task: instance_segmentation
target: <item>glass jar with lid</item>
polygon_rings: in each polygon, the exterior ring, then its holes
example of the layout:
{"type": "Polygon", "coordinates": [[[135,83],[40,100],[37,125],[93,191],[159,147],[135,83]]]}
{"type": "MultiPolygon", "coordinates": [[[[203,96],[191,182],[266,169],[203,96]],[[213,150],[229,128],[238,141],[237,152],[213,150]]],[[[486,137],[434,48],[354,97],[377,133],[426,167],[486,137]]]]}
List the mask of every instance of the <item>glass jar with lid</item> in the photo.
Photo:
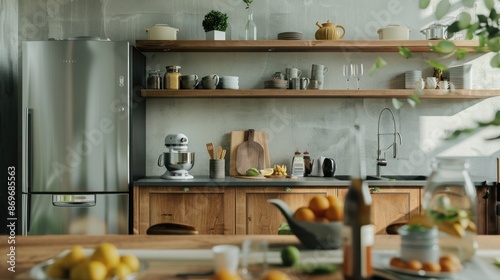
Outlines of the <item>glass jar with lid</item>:
{"type": "Polygon", "coordinates": [[[468,167],[468,163],[463,159],[457,158],[439,158],[433,165],[433,170],[424,189],[423,202],[423,209],[427,215],[431,217],[435,224],[438,226],[440,238],[439,242],[440,246],[441,254],[451,253],[459,257],[461,261],[467,261],[471,259],[477,248],[476,228],[477,220],[477,204],[476,191],[467,171],[468,167]]]}
{"type": "Polygon", "coordinates": [[[181,74],[180,72],[181,66],[177,66],[173,65],[175,66],[166,66],[166,72],[164,76],[164,81],[165,89],[179,89],[180,87],[180,78],[181,74]]]}
{"type": "Polygon", "coordinates": [[[147,80],[147,88],[150,89],[161,89],[162,87],[162,78],[159,70],[149,70],[149,74],[147,80]]]}

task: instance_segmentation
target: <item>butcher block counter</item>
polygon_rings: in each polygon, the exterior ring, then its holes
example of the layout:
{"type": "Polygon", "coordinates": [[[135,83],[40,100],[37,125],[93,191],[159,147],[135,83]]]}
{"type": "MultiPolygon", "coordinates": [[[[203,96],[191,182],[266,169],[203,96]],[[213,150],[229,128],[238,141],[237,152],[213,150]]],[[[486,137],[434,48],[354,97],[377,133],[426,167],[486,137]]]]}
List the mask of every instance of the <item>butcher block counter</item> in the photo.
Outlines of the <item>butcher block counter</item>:
{"type": "MultiPolygon", "coordinates": [[[[71,249],[75,245],[81,245],[85,248],[93,248],[102,242],[109,242],[115,244],[120,251],[130,251],[141,252],[139,258],[143,260],[142,256],[148,259],[145,270],[139,275],[138,279],[178,279],[174,276],[179,273],[207,272],[212,269],[211,258],[200,260],[203,253],[209,253],[211,248],[217,244],[234,244],[239,246],[246,239],[265,239],[269,241],[270,247],[270,269],[277,269],[287,272],[295,279],[343,279],[338,271],[333,275],[311,277],[300,273],[292,268],[285,268],[273,263],[271,255],[276,255],[283,246],[290,244],[295,245],[301,248],[298,239],[294,236],[266,235],[239,235],[227,236],[187,235],[183,236],[175,235],[152,236],[148,235],[113,235],[99,236],[50,235],[46,236],[15,236],[15,273],[8,271],[5,260],[9,250],[7,237],[1,236],[1,247],[2,261],[0,267],[0,279],[30,279],[30,271],[32,267],[56,256],[65,250],[71,249]],[[148,254],[152,255],[161,256],[156,259],[147,258],[148,254]],[[194,252],[191,257],[188,252],[194,252]]],[[[500,279],[500,271],[491,263],[495,256],[500,256],[500,238],[496,236],[478,236],[480,250],[477,255],[492,274],[500,279]]],[[[374,253],[390,250],[396,254],[400,244],[400,238],[396,235],[389,236],[375,236],[375,242],[374,253]]],[[[312,251],[317,255],[327,255],[334,251],[312,251]]],[[[209,279],[200,277],[191,279],[209,279]]]]}

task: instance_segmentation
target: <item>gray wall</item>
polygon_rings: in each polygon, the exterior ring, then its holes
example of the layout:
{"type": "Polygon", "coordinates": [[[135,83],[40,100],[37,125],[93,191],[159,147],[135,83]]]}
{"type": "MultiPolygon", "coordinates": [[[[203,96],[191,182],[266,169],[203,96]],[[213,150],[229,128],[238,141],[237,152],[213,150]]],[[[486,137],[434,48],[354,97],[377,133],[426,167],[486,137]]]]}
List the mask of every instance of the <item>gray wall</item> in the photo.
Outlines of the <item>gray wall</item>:
{"type": "MultiPolygon", "coordinates": [[[[391,99],[340,98],[336,99],[147,99],[147,175],[160,175],[165,170],[156,165],[158,155],[164,151],[163,138],[170,133],[185,133],[190,139],[190,150],[196,152],[196,164],[192,171],[194,175],[208,175],[208,155],[205,151],[205,143],[209,142],[229,148],[229,134],[231,130],[243,130],[251,128],[268,131],[272,163],[290,163],[293,152],[308,150],[313,157],[324,156],[332,157],[338,162],[338,174],[350,173],[347,164],[351,156],[345,152],[346,132],[356,123],[364,124],[368,173],[374,174],[377,145],[377,122],[380,111],[386,107],[392,107],[391,99]]],[[[29,1],[19,1],[19,40],[42,40],[52,37],[57,39],[81,35],[106,37],[115,40],[135,41],[148,38],[145,29],[157,23],[165,23],[180,29],[178,39],[205,39],[201,23],[204,15],[212,9],[217,9],[228,13],[232,39],[242,39],[248,11],[241,0],[220,0],[212,1],[192,0],[152,1],[114,0],[91,1],[75,0],[29,1]]],[[[233,75],[240,76],[240,88],[263,88],[263,83],[273,73],[291,66],[299,67],[307,77],[314,62],[324,64],[330,69],[325,81],[325,89],[343,89],[345,85],[341,70],[342,64],[349,62],[362,62],[368,70],[377,56],[383,57],[390,64],[371,77],[365,74],[361,79],[361,89],[404,88],[404,72],[408,70],[422,70],[425,76],[433,74],[425,62],[428,58],[438,59],[434,54],[416,54],[414,59],[406,60],[397,54],[348,52],[350,53],[148,53],[148,69],[163,69],[168,65],[181,65],[183,73],[233,75]]],[[[301,31],[306,39],[313,39],[317,28],[314,23],[330,21],[343,25],[347,31],[345,39],[377,39],[377,29],[392,22],[411,27],[411,39],[424,39],[418,31],[435,21],[431,8],[425,11],[419,10],[415,1],[407,0],[376,1],[348,0],[339,1],[313,0],[293,1],[255,0],[251,7],[258,30],[258,39],[275,39],[278,32],[301,31]]],[[[485,100],[425,100],[415,108],[405,104],[402,110],[395,112],[398,130],[402,134],[403,142],[396,160],[388,153],[388,166],[381,169],[384,174],[429,174],[431,160],[438,151],[444,150],[441,138],[455,128],[473,125],[473,120],[489,120],[500,107],[499,97],[485,100]]],[[[474,147],[481,144],[475,143],[447,153],[468,157],[471,163],[471,173],[481,178],[495,178],[495,158],[498,154],[498,143],[478,152],[474,147]]],[[[489,55],[482,56],[475,54],[465,60],[474,64],[474,88],[500,88],[499,70],[489,67],[489,55]]],[[[384,114],[381,130],[385,132],[390,130],[391,124],[384,114]]],[[[460,4],[452,6],[454,16],[460,11],[460,4]]],[[[458,63],[445,58],[442,62],[451,65],[458,63]]],[[[389,139],[383,139],[382,146],[389,146],[389,139]]]]}

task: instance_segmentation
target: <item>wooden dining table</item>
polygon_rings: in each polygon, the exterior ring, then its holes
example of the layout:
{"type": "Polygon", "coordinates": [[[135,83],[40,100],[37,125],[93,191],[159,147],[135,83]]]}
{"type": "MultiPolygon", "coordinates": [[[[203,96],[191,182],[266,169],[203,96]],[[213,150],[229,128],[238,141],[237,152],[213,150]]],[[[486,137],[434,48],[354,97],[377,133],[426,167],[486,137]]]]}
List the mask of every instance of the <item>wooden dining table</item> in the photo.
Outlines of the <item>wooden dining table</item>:
{"type": "MultiPolygon", "coordinates": [[[[6,236],[0,236],[0,253],[1,257],[0,268],[0,279],[31,279],[30,270],[35,266],[57,256],[62,252],[70,249],[76,245],[81,245],[85,248],[94,248],[102,242],[109,242],[115,245],[120,250],[145,250],[165,250],[163,251],[190,250],[203,250],[207,251],[217,244],[231,244],[240,246],[245,239],[260,240],[268,240],[270,249],[277,251],[287,245],[294,245],[301,248],[299,240],[293,235],[161,235],[115,235],[93,236],[63,235],[47,235],[45,236],[15,236],[15,244],[8,244],[10,239],[6,236]],[[9,271],[8,254],[12,255],[13,250],[15,254],[15,272],[9,271]]],[[[208,262],[191,261],[184,259],[177,261],[166,261],[158,260],[148,261],[146,269],[138,275],[138,279],[180,279],[175,276],[181,273],[207,272],[213,269],[213,264],[208,262]]],[[[376,235],[375,240],[374,250],[397,250],[400,245],[400,237],[396,235],[376,235]]],[[[341,273],[337,271],[333,275],[321,276],[315,276],[303,275],[295,269],[271,264],[269,269],[277,269],[293,275],[292,279],[309,279],[313,280],[328,279],[342,279],[341,273]]],[[[479,250],[484,251],[498,252],[500,258],[500,236],[478,236],[479,250]]],[[[204,277],[194,277],[188,279],[208,279],[204,277]]],[[[500,280],[500,268],[498,271],[500,280]]]]}

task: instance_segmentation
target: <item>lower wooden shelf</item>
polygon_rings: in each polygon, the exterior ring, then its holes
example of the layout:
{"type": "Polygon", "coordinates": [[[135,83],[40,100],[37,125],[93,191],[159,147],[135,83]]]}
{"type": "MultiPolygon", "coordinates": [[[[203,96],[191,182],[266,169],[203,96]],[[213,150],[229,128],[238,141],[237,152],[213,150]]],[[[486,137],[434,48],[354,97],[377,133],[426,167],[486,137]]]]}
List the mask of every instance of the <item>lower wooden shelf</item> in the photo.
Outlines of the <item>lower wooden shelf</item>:
{"type": "Polygon", "coordinates": [[[453,91],[431,90],[424,90],[422,95],[411,89],[388,89],[366,90],[298,90],[276,89],[245,89],[235,90],[221,89],[209,90],[205,89],[187,90],[162,90],[144,89],[140,91],[142,97],[151,98],[405,98],[414,95],[424,99],[479,99],[497,96],[500,96],[500,89],[458,89],[453,91]]]}

